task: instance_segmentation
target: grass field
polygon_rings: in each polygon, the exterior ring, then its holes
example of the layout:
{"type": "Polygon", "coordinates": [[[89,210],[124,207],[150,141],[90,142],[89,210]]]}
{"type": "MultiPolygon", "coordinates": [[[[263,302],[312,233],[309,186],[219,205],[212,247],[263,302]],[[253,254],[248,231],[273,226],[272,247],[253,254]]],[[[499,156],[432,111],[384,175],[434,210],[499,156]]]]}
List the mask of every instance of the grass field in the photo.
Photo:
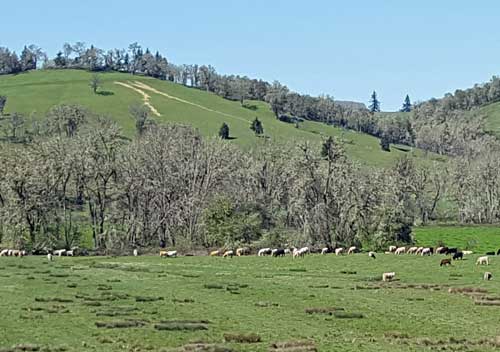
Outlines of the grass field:
{"type": "Polygon", "coordinates": [[[491,251],[497,251],[500,247],[500,227],[496,226],[449,226],[444,225],[438,226],[415,227],[413,231],[417,244],[424,246],[436,246],[440,241],[448,246],[471,250],[478,253],[483,253],[491,251]]]}
{"type": "Polygon", "coordinates": [[[101,257],[57,258],[49,264],[45,257],[0,258],[0,308],[3,316],[0,322],[0,346],[8,350],[16,345],[36,345],[47,350],[90,351],[168,351],[195,342],[223,345],[228,349],[204,349],[208,351],[267,351],[274,342],[309,341],[320,351],[411,351],[435,349],[485,351],[494,349],[491,340],[497,338],[500,307],[476,305],[472,299],[462,294],[448,293],[449,287],[468,287],[485,289],[489,298],[500,295],[500,285],[496,275],[500,270],[500,259],[493,258],[488,270],[493,272],[494,280],[489,282],[481,280],[485,267],[476,267],[473,256],[450,267],[439,268],[440,257],[398,256],[378,254],[376,261],[363,254],[346,257],[312,255],[302,259],[259,257],[254,256],[229,259],[208,257],[184,257],[169,259],[148,256],[115,258],[101,257]],[[396,271],[398,281],[383,284],[379,277],[385,271],[396,271]],[[261,339],[255,343],[226,342],[224,334],[232,334],[241,339],[261,339]]]}
{"type": "Polygon", "coordinates": [[[286,142],[308,141],[319,143],[328,136],[337,136],[344,140],[347,153],[355,159],[369,165],[380,166],[391,165],[395,160],[403,155],[413,155],[420,160],[429,158],[419,149],[405,148],[400,149],[392,148],[391,152],[382,151],[377,138],[367,135],[308,121],[302,123],[298,129],[292,124],[283,123],[277,120],[267,104],[259,101],[246,101],[247,108],[242,107],[240,103],[223,99],[213,94],[169,82],[157,80],[151,78],[120,73],[100,73],[102,84],[101,91],[106,94],[93,94],[89,86],[91,73],[77,70],[51,70],[30,72],[14,76],[0,76],[0,94],[9,96],[5,112],[20,112],[29,116],[40,117],[52,106],[63,103],[74,103],[83,105],[94,111],[111,117],[118,122],[128,136],[134,135],[134,123],[127,110],[132,103],[144,101],[142,93],[149,95],[149,102],[162,116],[152,116],[159,122],[177,122],[194,126],[205,136],[215,136],[224,121],[229,124],[232,142],[248,148],[267,141],[286,142]],[[249,128],[251,122],[257,116],[263,123],[266,138],[257,138],[249,128]],[[116,83],[148,85],[149,89],[139,88],[141,92],[116,83]]]}

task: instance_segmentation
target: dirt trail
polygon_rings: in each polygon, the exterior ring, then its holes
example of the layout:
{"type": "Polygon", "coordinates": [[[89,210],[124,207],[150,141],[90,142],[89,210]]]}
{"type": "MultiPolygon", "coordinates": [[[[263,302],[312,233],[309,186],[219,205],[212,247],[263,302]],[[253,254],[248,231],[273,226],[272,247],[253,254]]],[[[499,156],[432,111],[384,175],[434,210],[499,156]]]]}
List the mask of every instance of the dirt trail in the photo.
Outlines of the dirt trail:
{"type": "Polygon", "coordinates": [[[208,108],[202,105],[191,102],[168,94],[158,90],[139,81],[136,81],[132,83],[136,91],[140,91],[145,94],[142,89],[161,95],[173,100],[193,106],[211,112],[219,114],[225,116],[237,119],[244,122],[250,122],[243,118],[216,110],[208,108]]]}
{"type": "Polygon", "coordinates": [[[153,114],[157,116],[161,116],[161,115],[153,105],[149,102],[150,96],[140,89],[131,85],[121,82],[115,81],[114,83],[128,88],[133,90],[137,92],[143,96],[143,100],[145,105],[150,109],[153,114]]]}

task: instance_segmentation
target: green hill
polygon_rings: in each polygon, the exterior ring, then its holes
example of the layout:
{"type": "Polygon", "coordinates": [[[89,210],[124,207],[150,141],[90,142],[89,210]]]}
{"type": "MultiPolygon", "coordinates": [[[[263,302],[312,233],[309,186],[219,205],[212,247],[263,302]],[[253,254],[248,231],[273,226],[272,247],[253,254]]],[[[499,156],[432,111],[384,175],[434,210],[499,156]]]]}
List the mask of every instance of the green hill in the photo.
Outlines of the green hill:
{"type": "Polygon", "coordinates": [[[229,124],[232,141],[248,149],[263,139],[257,138],[249,128],[251,122],[256,116],[262,121],[267,139],[280,142],[306,140],[319,143],[327,136],[336,136],[345,140],[347,153],[353,158],[369,165],[384,166],[392,164],[397,158],[409,153],[418,158],[424,158],[424,152],[407,147],[393,148],[391,152],[383,152],[380,148],[378,139],[367,135],[308,121],[301,123],[298,129],[295,125],[278,121],[266,103],[258,101],[245,101],[246,107],[242,107],[239,102],[229,101],[210,93],[169,82],[146,77],[114,72],[100,74],[102,85],[100,89],[101,94],[94,94],[89,86],[92,73],[78,70],[44,70],[15,75],[0,76],[0,95],[9,96],[5,112],[20,112],[28,115],[41,116],[52,106],[63,103],[76,103],[87,107],[93,111],[109,116],[119,123],[127,135],[134,135],[134,122],[128,111],[130,105],[136,102],[146,101],[156,113],[151,113],[156,122],[175,122],[189,124],[197,128],[204,135],[209,136],[216,135],[223,122],[229,124]]]}
{"type": "Polygon", "coordinates": [[[490,104],[480,108],[480,113],[486,116],[487,120],[486,127],[489,131],[493,132],[495,135],[500,136],[500,102],[490,104]]]}

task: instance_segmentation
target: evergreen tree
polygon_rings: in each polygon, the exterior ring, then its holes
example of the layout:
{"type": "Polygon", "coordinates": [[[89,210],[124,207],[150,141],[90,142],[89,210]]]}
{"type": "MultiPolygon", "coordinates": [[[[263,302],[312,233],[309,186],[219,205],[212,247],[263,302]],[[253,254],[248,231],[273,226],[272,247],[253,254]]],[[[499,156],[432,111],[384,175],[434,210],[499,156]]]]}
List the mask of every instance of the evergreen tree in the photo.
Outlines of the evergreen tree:
{"type": "Polygon", "coordinates": [[[229,138],[229,126],[225,123],[223,123],[219,131],[219,137],[224,140],[230,139],[229,138]]]}
{"type": "Polygon", "coordinates": [[[403,104],[401,111],[402,112],[410,112],[412,109],[412,105],[410,100],[409,95],[406,95],[406,97],[403,104]]]}
{"type": "Polygon", "coordinates": [[[0,95],[0,115],[2,115],[7,101],[7,97],[5,96],[0,95]]]}
{"type": "Polygon", "coordinates": [[[390,141],[386,134],[384,134],[380,140],[380,145],[382,150],[385,151],[390,152],[390,141]]]}
{"type": "Polygon", "coordinates": [[[257,117],[253,121],[250,127],[251,130],[257,135],[262,135],[264,132],[263,126],[260,120],[259,121],[257,117]]]}
{"type": "Polygon", "coordinates": [[[56,58],[54,58],[54,63],[56,67],[65,67],[67,62],[66,58],[64,57],[62,52],[60,50],[57,54],[56,58]]]}
{"type": "Polygon", "coordinates": [[[371,96],[369,108],[372,113],[376,112],[380,112],[380,102],[377,97],[377,95],[375,91],[374,90],[371,96]]]}
{"type": "Polygon", "coordinates": [[[21,71],[25,71],[32,70],[36,69],[36,58],[33,52],[30,50],[25,46],[22,52],[20,57],[20,61],[21,71]]]}

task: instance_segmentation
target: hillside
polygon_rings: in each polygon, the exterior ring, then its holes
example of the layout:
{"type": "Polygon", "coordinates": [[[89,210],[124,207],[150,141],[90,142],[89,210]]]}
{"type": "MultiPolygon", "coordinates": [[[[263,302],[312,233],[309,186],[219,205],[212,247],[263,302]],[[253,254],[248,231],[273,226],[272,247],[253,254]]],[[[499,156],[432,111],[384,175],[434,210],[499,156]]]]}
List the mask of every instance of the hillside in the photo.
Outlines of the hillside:
{"type": "Polygon", "coordinates": [[[277,120],[267,104],[259,101],[245,101],[246,107],[242,107],[239,102],[229,101],[210,93],[169,82],[146,77],[114,72],[100,74],[102,85],[100,89],[101,94],[94,95],[89,86],[91,73],[78,70],[47,70],[0,77],[0,95],[9,96],[5,112],[19,112],[37,117],[41,116],[52,106],[63,103],[76,103],[87,107],[93,111],[109,116],[118,122],[127,135],[134,135],[134,122],[128,112],[129,106],[136,102],[146,102],[152,110],[152,117],[158,122],[175,122],[194,125],[203,135],[209,136],[216,135],[223,121],[228,124],[233,142],[245,148],[249,148],[264,139],[255,137],[249,127],[252,120],[257,116],[263,123],[266,139],[281,142],[306,140],[319,143],[327,136],[341,137],[346,143],[346,150],[351,157],[369,165],[389,165],[402,155],[412,153],[419,158],[423,158],[423,152],[405,147],[386,152],[381,151],[378,138],[309,121],[302,122],[299,128],[277,120]]]}

